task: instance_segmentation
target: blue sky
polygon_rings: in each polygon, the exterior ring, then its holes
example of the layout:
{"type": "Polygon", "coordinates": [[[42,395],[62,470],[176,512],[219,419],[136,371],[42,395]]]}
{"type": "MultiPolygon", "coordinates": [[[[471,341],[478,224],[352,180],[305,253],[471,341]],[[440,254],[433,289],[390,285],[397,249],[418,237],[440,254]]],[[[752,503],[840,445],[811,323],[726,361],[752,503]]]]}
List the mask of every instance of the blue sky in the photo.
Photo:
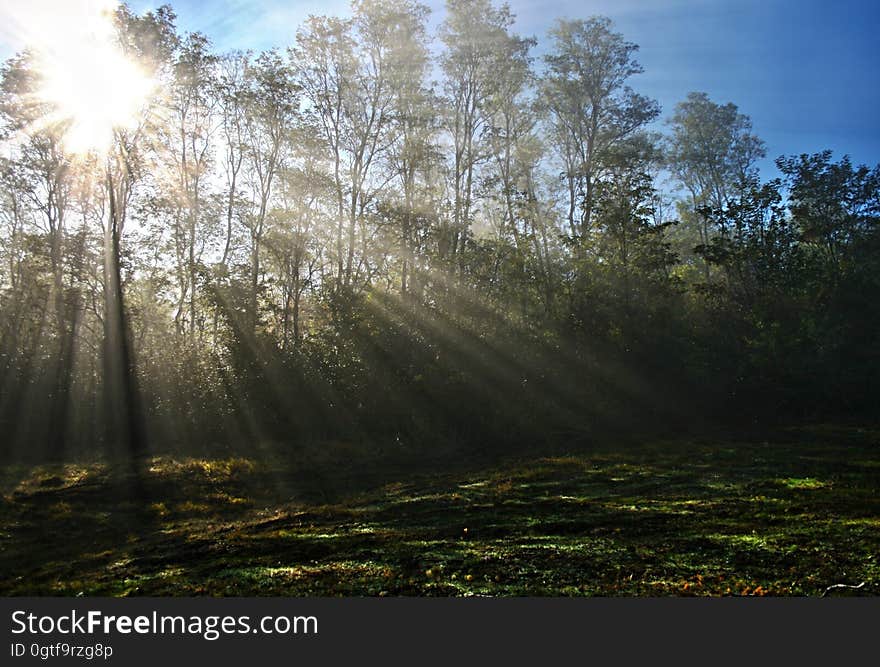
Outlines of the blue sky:
{"type": "MultiPolygon", "coordinates": [[[[880,163],[880,0],[554,0],[510,0],[518,32],[542,39],[556,18],[608,15],[627,39],[641,45],[639,58],[646,71],[632,81],[638,91],[660,100],[665,117],[689,91],[706,91],[716,102],[734,102],[753,119],[755,130],[769,145],[764,176],[776,175],[771,160],[779,155],[833,149],[836,155],[850,154],[856,162],[880,163]]],[[[169,0],[178,14],[180,28],[205,32],[219,49],[244,48],[260,49],[292,43],[296,30],[308,14],[345,14],[348,10],[348,0],[169,0]]],[[[443,0],[430,0],[434,26],[443,19],[443,0]]],[[[130,0],[131,6],[139,12],[161,4],[162,0],[130,0]]],[[[12,38],[0,32],[0,54],[5,55],[16,46],[12,38]]],[[[0,4],[16,3],[21,0],[0,0],[0,4]]]]}

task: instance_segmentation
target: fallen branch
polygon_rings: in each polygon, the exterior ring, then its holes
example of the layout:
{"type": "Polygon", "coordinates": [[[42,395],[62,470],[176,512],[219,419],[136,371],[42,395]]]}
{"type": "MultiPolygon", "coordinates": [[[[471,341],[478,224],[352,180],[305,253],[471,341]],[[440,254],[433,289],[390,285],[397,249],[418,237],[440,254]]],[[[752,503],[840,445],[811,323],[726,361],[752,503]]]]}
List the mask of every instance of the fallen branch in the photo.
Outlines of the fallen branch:
{"type": "Polygon", "coordinates": [[[857,590],[862,588],[867,584],[864,581],[857,585],[839,584],[835,584],[827,587],[823,593],[821,597],[823,598],[827,597],[830,592],[834,589],[850,589],[857,590]]]}

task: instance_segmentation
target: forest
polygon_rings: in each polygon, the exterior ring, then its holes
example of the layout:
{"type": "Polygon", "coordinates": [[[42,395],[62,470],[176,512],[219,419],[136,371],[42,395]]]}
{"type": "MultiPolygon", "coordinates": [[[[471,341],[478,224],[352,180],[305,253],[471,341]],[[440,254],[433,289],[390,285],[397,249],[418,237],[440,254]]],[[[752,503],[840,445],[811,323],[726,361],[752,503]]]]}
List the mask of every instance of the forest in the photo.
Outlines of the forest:
{"type": "Polygon", "coordinates": [[[880,169],[828,151],[772,156],[738,104],[693,91],[669,110],[638,91],[639,49],[606,17],[560,19],[539,38],[516,34],[512,9],[491,0],[447,0],[444,20],[432,28],[429,9],[415,0],[355,0],[348,16],[314,16],[292,29],[290,46],[262,52],[219,52],[206,34],[182,31],[169,4],[139,15],[123,3],[102,17],[88,47],[64,53],[27,48],[6,60],[0,76],[0,538],[6,546],[1,591],[7,594],[490,594],[495,595],[822,594],[838,583],[880,593],[877,418],[880,413],[880,169]],[[758,164],[774,157],[779,177],[763,179],[758,164]],[[79,579],[57,574],[60,564],[76,562],[79,579]],[[48,543],[63,525],[70,541],[48,543]]]}

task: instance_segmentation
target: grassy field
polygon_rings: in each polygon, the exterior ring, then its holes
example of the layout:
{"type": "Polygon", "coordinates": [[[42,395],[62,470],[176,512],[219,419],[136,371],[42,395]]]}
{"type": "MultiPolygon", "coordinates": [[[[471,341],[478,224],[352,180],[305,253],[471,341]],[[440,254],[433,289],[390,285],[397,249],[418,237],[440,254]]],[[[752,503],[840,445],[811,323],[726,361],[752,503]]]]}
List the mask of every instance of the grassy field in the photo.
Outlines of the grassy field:
{"type": "Polygon", "coordinates": [[[831,427],[787,432],[771,441],[694,441],[584,448],[554,456],[512,458],[494,465],[460,462],[435,470],[324,464],[322,473],[237,458],[218,460],[155,458],[138,478],[102,464],[3,469],[0,475],[0,594],[4,595],[511,596],[821,595],[833,584],[861,585],[859,594],[880,595],[880,430],[831,427]]]}

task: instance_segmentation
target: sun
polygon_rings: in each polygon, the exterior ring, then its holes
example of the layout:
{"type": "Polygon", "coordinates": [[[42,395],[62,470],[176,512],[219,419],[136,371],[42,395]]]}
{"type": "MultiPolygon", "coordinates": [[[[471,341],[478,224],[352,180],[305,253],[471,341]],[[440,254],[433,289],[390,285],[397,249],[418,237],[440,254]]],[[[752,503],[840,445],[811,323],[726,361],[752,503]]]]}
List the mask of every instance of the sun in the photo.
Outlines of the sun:
{"type": "Polygon", "coordinates": [[[140,65],[124,54],[118,44],[111,11],[106,8],[106,3],[94,3],[94,11],[80,29],[56,35],[52,42],[36,50],[39,85],[37,97],[52,110],[45,121],[60,129],[62,142],[68,153],[79,154],[107,151],[112,144],[115,130],[133,128],[140,120],[155,84],[140,65]]]}
{"type": "Polygon", "coordinates": [[[152,88],[152,82],[143,73],[137,65],[111,49],[96,45],[76,45],[63,60],[51,60],[41,65],[42,81],[38,97],[54,109],[53,115],[63,129],[63,143],[70,152],[77,153],[106,150],[112,142],[114,130],[128,128],[136,124],[152,88]]]}

